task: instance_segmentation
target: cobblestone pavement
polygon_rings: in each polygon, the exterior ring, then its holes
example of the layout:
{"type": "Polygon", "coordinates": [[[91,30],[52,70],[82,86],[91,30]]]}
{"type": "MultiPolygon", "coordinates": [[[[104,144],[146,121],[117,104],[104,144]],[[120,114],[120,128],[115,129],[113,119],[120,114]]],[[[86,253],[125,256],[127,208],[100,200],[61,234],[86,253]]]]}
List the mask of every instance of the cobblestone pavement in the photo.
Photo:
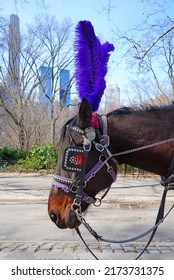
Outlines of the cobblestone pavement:
{"type": "MultiPolygon", "coordinates": [[[[89,252],[82,243],[78,242],[14,242],[0,242],[0,253],[1,259],[51,259],[55,260],[62,259],[75,259],[73,260],[82,259],[94,259],[89,252]]],[[[122,244],[110,244],[92,243],[88,244],[92,250],[95,255],[100,259],[130,259],[130,257],[133,259],[137,257],[141,252],[145,245],[145,242],[134,242],[136,243],[122,244]]],[[[141,259],[174,259],[174,242],[163,242],[157,243],[153,242],[148,248],[141,259]]]]}
{"type": "MultiPolygon", "coordinates": [[[[50,220],[47,213],[47,202],[51,180],[51,176],[42,176],[7,174],[0,173],[0,180],[0,260],[15,259],[94,259],[79,238],[72,230],[58,230],[50,220]]],[[[117,182],[114,183],[111,190],[102,204],[100,208],[90,207],[86,216],[87,220],[98,233],[110,239],[121,239],[135,236],[145,231],[153,226],[156,216],[163,189],[159,184],[159,178],[118,178],[117,182]]],[[[83,236],[94,254],[100,259],[135,259],[142,250],[146,244],[148,237],[132,243],[116,244],[97,242],[82,229],[83,236]]],[[[154,240],[140,259],[174,259],[174,242],[173,233],[174,229],[173,220],[173,212],[160,227],[154,240]]],[[[168,209],[174,202],[173,191],[168,194],[167,205],[168,209]]]]}

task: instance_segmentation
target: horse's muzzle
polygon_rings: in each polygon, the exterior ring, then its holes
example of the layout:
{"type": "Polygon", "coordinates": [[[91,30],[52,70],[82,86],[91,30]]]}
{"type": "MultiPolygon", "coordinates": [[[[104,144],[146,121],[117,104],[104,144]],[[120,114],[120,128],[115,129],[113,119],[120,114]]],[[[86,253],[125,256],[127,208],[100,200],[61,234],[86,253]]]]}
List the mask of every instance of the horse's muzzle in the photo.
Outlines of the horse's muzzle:
{"type": "Polygon", "coordinates": [[[71,229],[76,228],[81,224],[77,218],[76,214],[75,213],[75,212],[70,209],[69,208],[66,214],[66,216],[64,220],[61,220],[60,216],[57,212],[53,211],[52,210],[49,214],[51,220],[55,223],[58,228],[63,229],[69,228],[71,229]]]}
{"type": "Polygon", "coordinates": [[[62,221],[61,221],[60,217],[58,213],[54,211],[52,211],[49,213],[50,219],[51,219],[54,224],[55,222],[55,224],[58,228],[63,229],[67,228],[66,224],[62,221]]]}
{"type": "Polygon", "coordinates": [[[57,213],[53,211],[52,210],[49,214],[51,220],[56,224],[58,224],[59,220],[59,216],[58,213],[57,213]]]}

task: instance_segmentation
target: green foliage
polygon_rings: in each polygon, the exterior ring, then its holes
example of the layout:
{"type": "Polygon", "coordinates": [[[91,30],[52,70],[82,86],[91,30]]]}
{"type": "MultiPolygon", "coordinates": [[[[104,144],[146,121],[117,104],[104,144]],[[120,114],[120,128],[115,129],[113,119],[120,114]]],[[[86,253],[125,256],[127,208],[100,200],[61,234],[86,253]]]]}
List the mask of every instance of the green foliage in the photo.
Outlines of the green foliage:
{"type": "Polygon", "coordinates": [[[3,160],[7,160],[9,164],[13,164],[19,160],[19,159],[24,158],[26,157],[27,153],[26,151],[19,149],[12,148],[10,147],[4,147],[0,149],[0,159],[3,160]]]}
{"type": "Polygon", "coordinates": [[[22,159],[18,161],[18,166],[19,164],[22,168],[26,167],[24,168],[31,170],[50,169],[54,169],[57,161],[58,155],[58,153],[55,147],[51,144],[43,144],[45,145],[38,146],[34,146],[32,150],[30,151],[30,155],[25,158],[27,159],[22,159]]]}

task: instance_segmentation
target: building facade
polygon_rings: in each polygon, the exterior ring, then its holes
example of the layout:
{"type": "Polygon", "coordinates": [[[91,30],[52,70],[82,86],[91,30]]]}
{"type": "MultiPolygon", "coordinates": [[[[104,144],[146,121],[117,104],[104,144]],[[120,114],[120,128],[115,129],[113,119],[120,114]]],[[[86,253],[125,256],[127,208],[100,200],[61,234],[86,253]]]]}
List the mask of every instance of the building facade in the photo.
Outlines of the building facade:
{"type": "Polygon", "coordinates": [[[61,70],[60,77],[60,102],[63,98],[63,103],[67,106],[69,106],[71,102],[71,94],[69,86],[70,78],[70,71],[65,69],[63,70],[61,70]]]}
{"type": "Polygon", "coordinates": [[[120,107],[120,89],[118,85],[119,84],[115,84],[111,85],[108,85],[105,91],[104,96],[104,105],[106,112],[108,112],[115,109],[120,107]]]}
{"type": "Polygon", "coordinates": [[[39,94],[39,102],[45,104],[48,110],[49,110],[51,106],[51,95],[52,79],[52,75],[51,68],[47,66],[43,65],[40,70],[40,77],[39,94]]]}
{"type": "Polygon", "coordinates": [[[9,50],[9,55],[8,74],[8,80],[10,84],[14,89],[18,87],[20,75],[20,36],[19,17],[16,15],[12,14],[10,17],[9,32],[9,38],[8,42],[9,50]]]}

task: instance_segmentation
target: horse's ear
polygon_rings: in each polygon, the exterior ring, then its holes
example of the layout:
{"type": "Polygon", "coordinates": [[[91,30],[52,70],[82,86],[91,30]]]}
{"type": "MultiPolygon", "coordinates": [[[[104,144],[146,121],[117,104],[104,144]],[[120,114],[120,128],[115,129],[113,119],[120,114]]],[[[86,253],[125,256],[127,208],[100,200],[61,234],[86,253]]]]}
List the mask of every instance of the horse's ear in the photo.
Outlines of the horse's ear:
{"type": "Polygon", "coordinates": [[[79,114],[78,119],[79,123],[79,127],[84,128],[89,126],[92,118],[92,111],[90,103],[84,98],[83,97],[81,104],[80,103],[79,114]]]}

